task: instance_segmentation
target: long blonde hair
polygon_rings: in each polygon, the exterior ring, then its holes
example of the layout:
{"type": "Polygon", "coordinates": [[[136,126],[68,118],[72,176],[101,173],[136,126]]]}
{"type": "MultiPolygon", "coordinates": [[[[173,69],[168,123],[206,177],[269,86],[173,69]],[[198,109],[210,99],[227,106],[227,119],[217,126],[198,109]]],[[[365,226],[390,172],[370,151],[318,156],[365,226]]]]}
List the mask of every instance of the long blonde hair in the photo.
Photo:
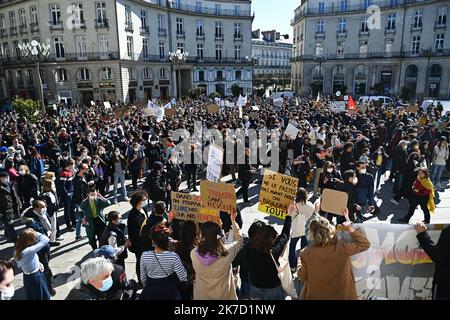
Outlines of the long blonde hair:
{"type": "Polygon", "coordinates": [[[19,261],[22,257],[22,252],[27,248],[36,244],[37,239],[37,234],[35,230],[31,229],[25,229],[20,235],[16,243],[15,248],[16,252],[15,253],[15,259],[19,261]]]}
{"type": "Polygon", "coordinates": [[[324,247],[336,243],[336,230],[334,226],[330,223],[328,219],[319,216],[311,221],[307,237],[308,241],[311,246],[320,247],[324,247]]]}

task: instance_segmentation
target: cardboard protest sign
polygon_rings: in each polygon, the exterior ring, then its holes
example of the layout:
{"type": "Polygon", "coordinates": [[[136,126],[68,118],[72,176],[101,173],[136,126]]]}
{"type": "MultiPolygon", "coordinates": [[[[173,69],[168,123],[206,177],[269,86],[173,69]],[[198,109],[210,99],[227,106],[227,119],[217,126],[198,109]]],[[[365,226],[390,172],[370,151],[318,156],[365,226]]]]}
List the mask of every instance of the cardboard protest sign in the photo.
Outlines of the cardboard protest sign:
{"type": "Polygon", "coordinates": [[[265,170],[263,182],[261,186],[259,199],[258,210],[262,212],[284,220],[287,214],[288,207],[294,200],[296,196],[299,180],[296,178],[268,170],[265,170]]]}
{"type": "Polygon", "coordinates": [[[417,113],[419,109],[419,107],[415,105],[409,105],[406,107],[406,111],[409,113],[417,113]]]}
{"type": "Polygon", "coordinates": [[[290,123],[289,123],[287,128],[285,132],[286,135],[290,137],[290,139],[295,140],[297,137],[299,130],[299,129],[295,127],[295,126],[290,123]]]}
{"type": "Polygon", "coordinates": [[[216,182],[220,182],[221,175],[224,155],[224,150],[221,148],[213,144],[212,143],[209,147],[208,162],[206,174],[206,177],[208,181],[216,182]]]}
{"type": "Polygon", "coordinates": [[[110,109],[111,107],[111,106],[110,102],[106,101],[104,101],[103,104],[105,109],[110,109]]]}
{"type": "Polygon", "coordinates": [[[344,101],[332,101],[330,105],[331,110],[334,112],[342,112],[346,111],[346,102],[344,101]]]}
{"type": "Polygon", "coordinates": [[[156,116],[155,109],[151,108],[152,109],[143,109],[142,112],[145,116],[156,116]]]}
{"type": "Polygon", "coordinates": [[[176,109],[165,109],[165,116],[168,117],[176,116],[177,112],[176,109]]]}
{"type": "Polygon", "coordinates": [[[215,104],[211,104],[207,106],[207,110],[209,114],[212,114],[219,113],[219,107],[215,104]]]}
{"type": "Polygon", "coordinates": [[[326,212],[332,213],[341,216],[343,216],[344,209],[347,208],[348,197],[347,193],[329,189],[324,189],[322,197],[321,209],[326,212]]]}
{"type": "MultiPolygon", "coordinates": [[[[359,298],[365,300],[375,297],[381,297],[390,300],[431,300],[433,278],[435,266],[430,258],[421,247],[417,239],[417,233],[413,225],[381,224],[358,224],[353,227],[361,230],[370,242],[370,248],[364,252],[351,257],[352,266],[359,298]]],[[[427,232],[436,244],[445,225],[441,225],[430,225],[427,232]]],[[[338,231],[338,237],[347,242],[354,242],[349,232],[338,231]]]]}
{"type": "Polygon", "coordinates": [[[202,207],[201,197],[200,196],[177,192],[172,192],[171,194],[172,206],[175,219],[187,221],[194,221],[199,223],[212,222],[219,223],[219,212],[216,210],[206,209],[202,207]]]}
{"type": "Polygon", "coordinates": [[[230,213],[236,212],[236,192],[233,184],[229,184],[212,182],[205,180],[200,183],[201,199],[204,207],[210,209],[214,209],[230,213]]]}

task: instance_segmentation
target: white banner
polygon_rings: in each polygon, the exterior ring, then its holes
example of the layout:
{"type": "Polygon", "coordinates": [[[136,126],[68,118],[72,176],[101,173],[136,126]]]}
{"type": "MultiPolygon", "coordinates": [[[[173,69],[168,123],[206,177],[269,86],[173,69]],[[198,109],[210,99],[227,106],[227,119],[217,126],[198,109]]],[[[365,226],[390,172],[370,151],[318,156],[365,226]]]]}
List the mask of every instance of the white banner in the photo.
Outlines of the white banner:
{"type": "Polygon", "coordinates": [[[222,168],[223,162],[224,150],[221,148],[211,143],[209,147],[208,162],[206,176],[207,180],[214,182],[220,182],[222,168]]]}
{"type": "Polygon", "coordinates": [[[297,137],[299,130],[299,129],[295,127],[295,126],[290,123],[289,123],[287,128],[285,132],[286,135],[290,137],[290,139],[295,140],[297,137]]]}
{"type": "Polygon", "coordinates": [[[342,112],[346,111],[346,102],[344,101],[332,101],[330,105],[331,110],[334,112],[342,112]]]}

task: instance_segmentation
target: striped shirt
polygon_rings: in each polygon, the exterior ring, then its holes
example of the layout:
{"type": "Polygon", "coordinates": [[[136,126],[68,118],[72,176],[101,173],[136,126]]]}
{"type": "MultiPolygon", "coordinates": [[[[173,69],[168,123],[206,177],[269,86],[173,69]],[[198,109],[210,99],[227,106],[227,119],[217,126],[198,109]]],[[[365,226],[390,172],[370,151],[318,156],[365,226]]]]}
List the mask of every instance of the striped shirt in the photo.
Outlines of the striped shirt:
{"type": "Polygon", "coordinates": [[[179,256],[174,252],[168,251],[161,253],[156,253],[156,257],[154,251],[147,251],[142,254],[140,262],[141,278],[141,282],[145,288],[147,278],[156,279],[160,279],[165,278],[171,275],[175,272],[181,282],[187,281],[187,274],[185,269],[181,262],[179,256]]]}

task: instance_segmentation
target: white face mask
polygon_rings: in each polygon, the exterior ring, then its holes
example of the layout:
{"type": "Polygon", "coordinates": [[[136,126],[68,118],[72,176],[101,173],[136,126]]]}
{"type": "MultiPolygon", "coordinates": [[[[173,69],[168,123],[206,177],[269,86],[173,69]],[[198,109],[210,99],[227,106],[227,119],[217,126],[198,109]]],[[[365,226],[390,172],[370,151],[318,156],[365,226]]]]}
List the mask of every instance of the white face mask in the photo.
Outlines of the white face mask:
{"type": "Polygon", "coordinates": [[[21,170],[17,173],[20,173],[18,174],[22,176],[25,175],[25,171],[21,170]]]}
{"type": "Polygon", "coordinates": [[[378,150],[377,152],[380,156],[383,152],[381,150],[378,150]]]}
{"type": "Polygon", "coordinates": [[[362,169],[361,171],[360,169],[360,174],[366,174],[367,173],[367,169],[362,169]]]}
{"type": "Polygon", "coordinates": [[[353,179],[353,183],[355,186],[358,182],[358,179],[359,178],[355,177],[353,179]]]}
{"type": "Polygon", "coordinates": [[[328,168],[327,171],[329,173],[331,173],[335,170],[332,168],[328,168]]]}
{"type": "Polygon", "coordinates": [[[42,208],[44,209],[41,209],[40,213],[41,215],[45,215],[47,212],[47,208],[42,208]]]}
{"type": "Polygon", "coordinates": [[[11,300],[15,293],[15,289],[14,285],[11,285],[11,286],[3,290],[0,290],[0,300],[11,300]]]}

